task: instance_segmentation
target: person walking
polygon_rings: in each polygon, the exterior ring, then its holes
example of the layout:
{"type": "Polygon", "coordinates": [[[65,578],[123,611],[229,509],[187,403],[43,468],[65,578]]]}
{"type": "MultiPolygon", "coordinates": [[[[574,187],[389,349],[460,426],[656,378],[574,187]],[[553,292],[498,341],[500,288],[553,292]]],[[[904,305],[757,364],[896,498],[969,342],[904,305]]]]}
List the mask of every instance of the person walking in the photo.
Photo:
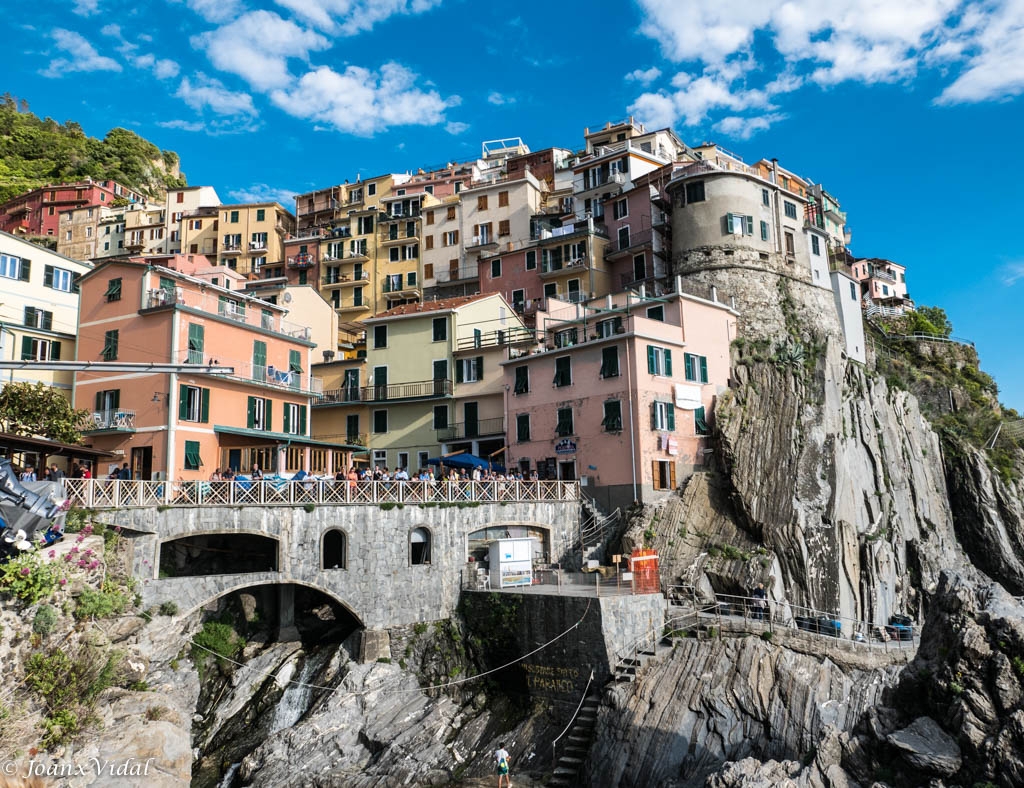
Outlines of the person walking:
{"type": "Polygon", "coordinates": [[[767,608],[766,591],[763,583],[759,583],[757,587],[752,594],[753,600],[753,610],[752,615],[753,619],[761,621],[764,620],[765,609],[767,608]]]}
{"type": "Polygon", "coordinates": [[[511,784],[509,760],[510,756],[503,743],[499,743],[499,748],[494,752],[498,777],[498,788],[502,788],[502,782],[504,778],[506,785],[510,788],[511,784]]]}

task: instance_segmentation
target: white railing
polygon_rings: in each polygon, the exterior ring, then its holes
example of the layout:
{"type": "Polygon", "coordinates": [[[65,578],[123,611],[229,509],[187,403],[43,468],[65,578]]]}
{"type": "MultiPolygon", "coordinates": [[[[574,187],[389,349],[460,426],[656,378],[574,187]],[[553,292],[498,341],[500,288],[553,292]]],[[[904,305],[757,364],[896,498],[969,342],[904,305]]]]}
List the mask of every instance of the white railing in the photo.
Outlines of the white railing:
{"type": "Polygon", "coordinates": [[[73,506],[91,509],[112,509],[163,506],[187,507],[218,506],[372,505],[472,505],[484,503],[547,502],[579,501],[578,482],[547,481],[361,481],[309,479],[297,481],[281,479],[217,481],[155,481],[92,479],[65,479],[65,493],[73,506]]]}
{"type": "Polygon", "coordinates": [[[101,430],[117,430],[134,431],[136,415],[135,409],[114,409],[92,412],[90,421],[87,426],[86,431],[101,430]]]}
{"type": "Polygon", "coordinates": [[[208,364],[233,368],[233,374],[224,376],[305,393],[323,393],[323,379],[290,370],[287,363],[279,364],[255,365],[251,359],[243,360],[208,353],[201,357],[197,352],[182,350],[177,355],[175,361],[179,363],[208,364]]]}
{"type": "Polygon", "coordinates": [[[278,316],[278,313],[270,309],[271,305],[258,299],[241,297],[221,300],[220,296],[196,293],[181,287],[171,288],[159,288],[147,291],[143,308],[148,309],[174,305],[184,306],[231,319],[239,323],[256,327],[308,341],[312,335],[309,327],[290,322],[278,316]]]}

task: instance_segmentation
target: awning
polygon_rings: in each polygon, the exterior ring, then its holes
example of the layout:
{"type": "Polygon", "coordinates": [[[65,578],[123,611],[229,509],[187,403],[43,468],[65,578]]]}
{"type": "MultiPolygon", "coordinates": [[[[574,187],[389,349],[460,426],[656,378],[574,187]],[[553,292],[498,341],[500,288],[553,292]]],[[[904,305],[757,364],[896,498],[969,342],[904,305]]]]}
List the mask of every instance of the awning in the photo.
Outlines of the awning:
{"type": "Polygon", "coordinates": [[[80,457],[92,460],[112,459],[118,456],[110,452],[103,451],[75,444],[68,444],[41,438],[19,435],[11,433],[0,432],[0,455],[26,451],[35,452],[52,456],[67,456],[80,457]]]}
{"type": "Polygon", "coordinates": [[[299,435],[243,428],[215,425],[214,433],[239,436],[263,442],[288,443],[293,445],[314,447],[355,452],[367,450],[362,446],[327,442],[315,440],[299,435]]]}

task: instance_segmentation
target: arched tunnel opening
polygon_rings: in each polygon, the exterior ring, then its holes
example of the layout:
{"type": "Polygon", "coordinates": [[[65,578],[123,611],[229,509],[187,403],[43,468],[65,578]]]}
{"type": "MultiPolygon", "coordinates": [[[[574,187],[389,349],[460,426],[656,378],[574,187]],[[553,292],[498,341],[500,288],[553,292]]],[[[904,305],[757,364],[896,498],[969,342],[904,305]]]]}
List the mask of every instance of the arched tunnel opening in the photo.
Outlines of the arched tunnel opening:
{"type": "Polygon", "coordinates": [[[191,535],[162,543],[160,547],[159,568],[161,577],[184,577],[272,571],[278,571],[278,540],[269,537],[251,534],[211,534],[207,535],[191,535]]]}

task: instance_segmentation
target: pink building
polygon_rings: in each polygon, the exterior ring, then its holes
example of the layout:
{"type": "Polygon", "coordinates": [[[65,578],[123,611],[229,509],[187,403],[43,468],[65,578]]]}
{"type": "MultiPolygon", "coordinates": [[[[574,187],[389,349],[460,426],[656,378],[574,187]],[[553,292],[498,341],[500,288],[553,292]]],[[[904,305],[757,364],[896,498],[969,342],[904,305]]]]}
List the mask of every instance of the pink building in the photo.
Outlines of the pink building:
{"type": "Polygon", "coordinates": [[[704,466],[715,398],[728,385],[731,341],[736,337],[738,313],[725,305],[679,293],[644,299],[629,291],[580,304],[552,301],[536,316],[540,344],[531,351],[510,350],[510,359],[504,363],[509,461],[526,472],[536,470],[540,478],[581,479],[589,495],[611,508],[653,498],[677,488],[684,479],[704,466]]]}
{"type": "Polygon", "coordinates": [[[914,305],[907,292],[905,266],[881,258],[863,258],[852,261],[849,270],[853,278],[860,282],[862,307],[870,314],[899,315],[908,310],[914,310],[914,305]]]}
{"type": "Polygon", "coordinates": [[[31,191],[0,204],[0,230],[17,235],[40,236],[57,236],[61,212],[84,207],[110,206],[119,196],[133,203],[144,200],[141,195],[113,181],[95,181],[88,179],[76,183],[49,185],[31,191]]]}

